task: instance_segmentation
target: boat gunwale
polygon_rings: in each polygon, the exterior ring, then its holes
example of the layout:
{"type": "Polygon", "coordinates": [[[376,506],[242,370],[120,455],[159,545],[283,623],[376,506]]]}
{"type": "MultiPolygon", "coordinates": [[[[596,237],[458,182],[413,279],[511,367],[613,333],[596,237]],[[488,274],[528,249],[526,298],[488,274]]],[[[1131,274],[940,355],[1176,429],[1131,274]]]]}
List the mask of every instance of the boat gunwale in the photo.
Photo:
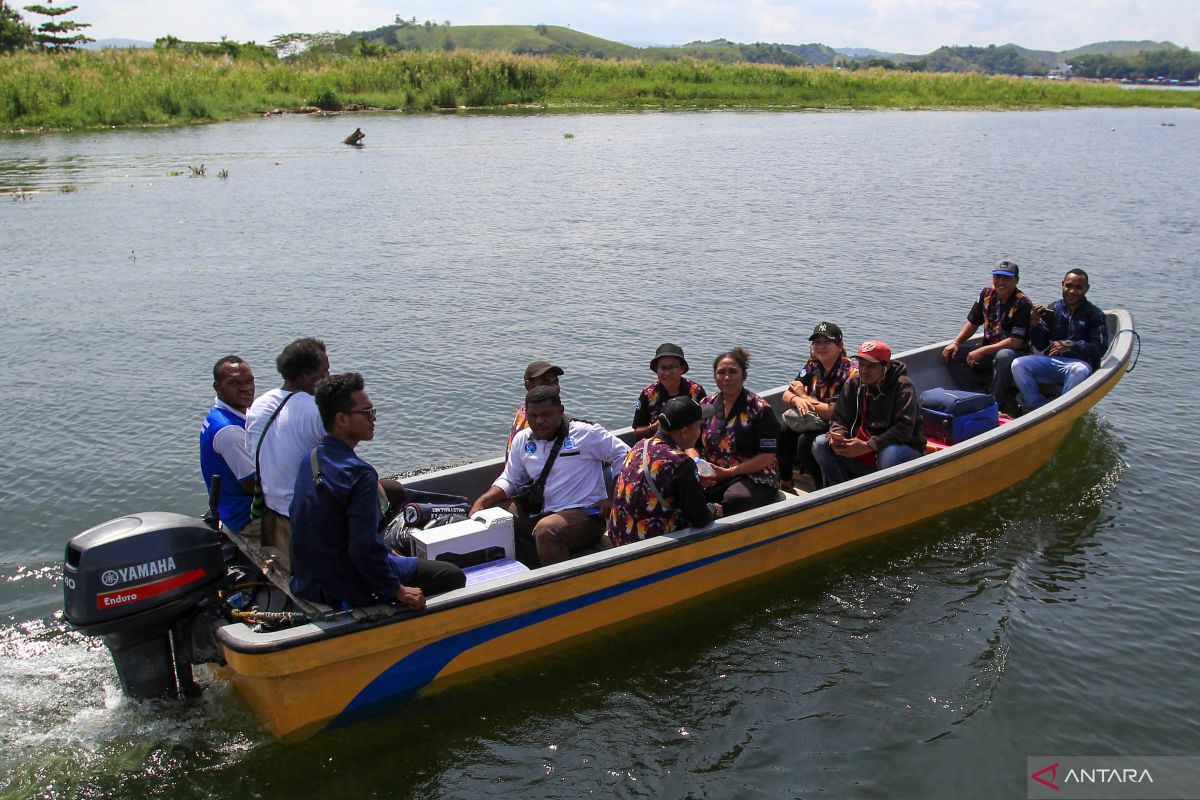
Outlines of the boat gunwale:
{"type": "MultiPolygon", "coordinates": [[[[668,550],[724,536],[753,525],[767,523],[872,490],[885,483],[940,469],[1000,442],[1040,426],[1080,405],[1119,377],[1118,370],[1125,369],[1133,350],[1133,334],[1121,348],[1117,340],[1122,333],[1136,334],[1131,313],[1121,308],[1104,312],[1111,322],[1109,346],[1098,368],[1069,395],[1060,396],[1032,412],[968,440],[880,472],[870,473],[834,486],[782,500],[723,519],[702,528],[687,528],[657,537],[590,554],[527,573],[498,579],[496,585],[474,590],[466,587],[430,600],[425,612],[403,610],[389,616],[366,620],[344,620],[308,624],[269,633],[256,633],[241,622],[218,627],[219,643],[237,654],[262,655],[291,649],[417,619],[551,584],[641,559],[668,550]]],[[[945,341],[898,353],[897,360],[933,351],[949,342],[945,341]]],[[[480,467],[490,461],[485,460],[441,471],[437,474],[480,467]]],[[[764,396],[772,397],[786,386],[767,391],[764,396]]]]}

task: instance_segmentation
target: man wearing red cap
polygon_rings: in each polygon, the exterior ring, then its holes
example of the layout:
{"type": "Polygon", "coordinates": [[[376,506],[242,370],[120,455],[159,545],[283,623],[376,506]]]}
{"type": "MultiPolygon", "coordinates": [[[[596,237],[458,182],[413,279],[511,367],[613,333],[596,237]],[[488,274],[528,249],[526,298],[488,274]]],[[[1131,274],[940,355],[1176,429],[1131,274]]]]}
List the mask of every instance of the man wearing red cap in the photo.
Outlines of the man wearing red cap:
{"type": "Polygon", "coordinates": [[[826,487],[878,470],[886,469],[918,457],[924,452],[925,441],[916,391],[903,363],[891,359],[890,347],[881,341],[868,340],[858,348],[859,373],[847,380],[833,410],[829,433],[817,437],[813,445],[813,455],[820,466],[826,487]]]}

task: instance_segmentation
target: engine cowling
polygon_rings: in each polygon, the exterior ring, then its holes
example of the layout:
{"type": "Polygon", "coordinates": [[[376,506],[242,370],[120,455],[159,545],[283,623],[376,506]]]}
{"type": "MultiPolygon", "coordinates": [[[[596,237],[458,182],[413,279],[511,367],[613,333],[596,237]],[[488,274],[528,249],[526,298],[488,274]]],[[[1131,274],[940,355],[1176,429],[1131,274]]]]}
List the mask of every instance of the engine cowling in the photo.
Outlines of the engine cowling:
{"type": "Polygon", "coordinates": [[[125,693],[134,698],[168,697],[194,690],[189,663],[179,655],[187,634],[182,625],[202,605],[214,602],[226,572],[220,535],[196,518],[165,512],[147,512],[116,518],[78,534],[67,543],[64,570],[64,610],[68,623],[85,634],[101,636],[111,652],[125,693]]]}

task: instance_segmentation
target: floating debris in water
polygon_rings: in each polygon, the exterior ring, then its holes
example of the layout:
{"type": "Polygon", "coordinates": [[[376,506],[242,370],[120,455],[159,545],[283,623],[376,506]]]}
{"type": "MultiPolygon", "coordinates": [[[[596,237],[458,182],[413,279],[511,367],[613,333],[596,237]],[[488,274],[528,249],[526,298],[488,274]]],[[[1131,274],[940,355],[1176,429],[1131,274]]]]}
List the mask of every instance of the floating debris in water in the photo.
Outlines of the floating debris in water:
{"type": "Polygon", "coordinates": [[[357,128],[354,132],[344,139],[342,143],[353,146],[361,146],[362,139],[364,139],[365,135],[361,130],[361,128],[357,128]]]}

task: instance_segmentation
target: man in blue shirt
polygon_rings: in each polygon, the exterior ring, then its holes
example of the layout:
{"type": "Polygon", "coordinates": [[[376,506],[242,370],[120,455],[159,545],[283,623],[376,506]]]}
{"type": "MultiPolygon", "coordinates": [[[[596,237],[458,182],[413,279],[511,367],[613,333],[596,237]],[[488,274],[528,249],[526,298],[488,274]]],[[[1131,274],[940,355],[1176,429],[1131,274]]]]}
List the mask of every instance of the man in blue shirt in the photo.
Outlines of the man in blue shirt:
{"type": "Polygon", "coordinates": [[[1035,350],[1043,353],[1039,355],[1022,356],[1014,361],[1012,367],[1013,378],[1018,388],[1023,409],[1030,412],[1049,401],[1039,390],[1039,384],[1061,384],[1064,394],[1085,380],[1098,366],[1107,348],[1107,326],[1104,313],[1085,298],[1090,285],[1088,275],[1083,269],[1072,269],[1062,279],[1062,299],[1055,302],[1050,310],[1040,305],[1033,307],[1031,341],[1035,350]]]}
{"type": "Polygon", "coordinates": [[[252,534],[250,509],[254,483],[254,461],[248,450],[245,437],[246,413],[254,399],[255,381],[250,366],[238,356],[230,355],[220,359],[213,367],[216,401],[203,422],[199,439],[202,476],[210,493],[213,476],[220,476],[221,482],[218,509],[222,524],[230,531],[252,534]]]}
{"type": "Polygon", "coordinates": [[[360,442],[373,440],[376,414],[359,373],[345,373],[328,377],[316,387],[315,401],[327,434],[309,457],[301,462],[290,507],[293,577],[290,585],[297,596],[336,606],[364,606],[395,600],[418,611],[425,606],[425,597],[465,586],[465,574],[452,563],[399,556],[388,549],[380,535],[381,510],[378,473],[353,452],[360,442]]]}

